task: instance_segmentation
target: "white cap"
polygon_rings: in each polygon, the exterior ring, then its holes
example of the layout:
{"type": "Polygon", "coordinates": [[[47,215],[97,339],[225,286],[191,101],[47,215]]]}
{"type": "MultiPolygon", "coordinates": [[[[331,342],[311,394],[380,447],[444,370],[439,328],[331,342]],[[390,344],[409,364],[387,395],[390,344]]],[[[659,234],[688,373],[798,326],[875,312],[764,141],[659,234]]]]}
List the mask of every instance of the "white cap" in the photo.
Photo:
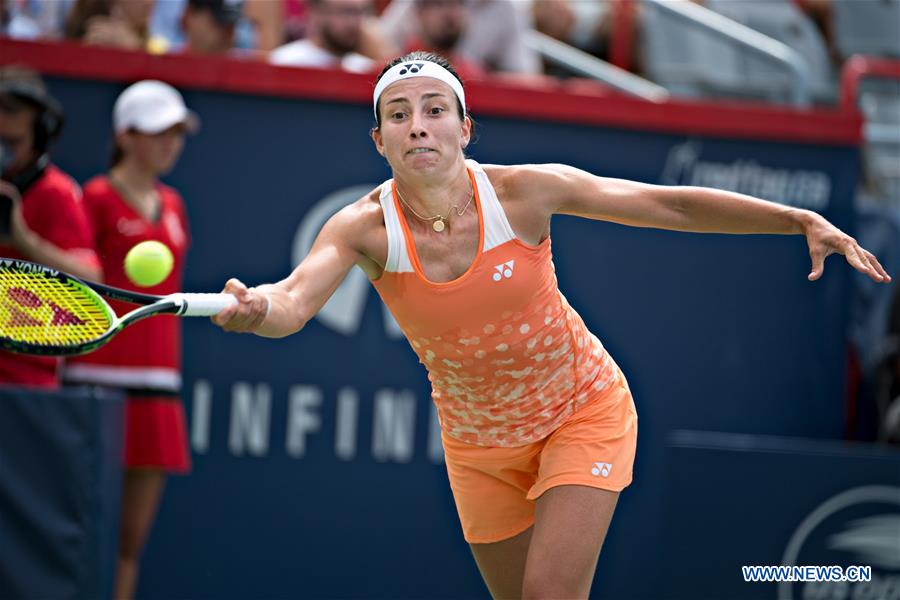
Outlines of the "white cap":
{"type": "Polygon", "coordinates": [[[170,85],[157,80],[144,80],[131,85],[122,92],[115,103],[113,113],[114,131],[118,133],[134,129],[142,133],[151,134],[161,133],[176,124],[183,123],[191,133],[199,127],[199,120],[194,112],[187,108],[180,93],[170,85]]]}

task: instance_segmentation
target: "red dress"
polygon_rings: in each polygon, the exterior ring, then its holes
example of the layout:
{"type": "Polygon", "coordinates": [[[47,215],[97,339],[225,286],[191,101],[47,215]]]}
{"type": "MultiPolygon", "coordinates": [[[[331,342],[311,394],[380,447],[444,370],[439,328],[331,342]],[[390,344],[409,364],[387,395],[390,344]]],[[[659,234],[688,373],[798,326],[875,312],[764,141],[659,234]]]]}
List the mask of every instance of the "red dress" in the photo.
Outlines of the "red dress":
{"type": "MultiPolygon", "coordinates": [[[[184,410],[179,396],[181,387],[181,323],[177,316],[156,316],[126,327],[109,342],[94,352],[67,360],[63,378],[68,382],[110,386],[125,390],[128,398],[126,412],[125,465],[131,468],[153,468],[183,473],[191,469],[184,410]]],[[[160,206],[156,220],[148,220],[134,210],[104,176],[98,176],[84,185],[84,203],[102,265],[105,283],[114,287],[161,295],[182,291],[184,261],[189,242],[188,226],[182,198],[174,189],[158,183],[160,206]],[[152,287],[136,287],[124,273],[124,257],[134,245],[149,240],[160,241],[170,248],[174,257],[174,269],[165,280],[152,287]]],[[[136,308],[128,303],[109,301],[118,315],[136,308]]]]}
{"type": "MultiPolygon", "coordinates": [[[[96,267],[99,263],[93,248],[89,226],[83,210],[81,190],[72,178],[53,165],[49,165],[41,176],[27,189],[22,197],[22,209],[24,220],[35,234],[63,250],[78,254],[86,264],[96,267]]],[[[61,361],[57,358],[14,354],[0,350],[0,384],[23,385],[54,389],[59,386],[58,369],[61,361]]],[[[0,244],[0,257],[27,260],[29,259],[11,246],[0,244]]]]}

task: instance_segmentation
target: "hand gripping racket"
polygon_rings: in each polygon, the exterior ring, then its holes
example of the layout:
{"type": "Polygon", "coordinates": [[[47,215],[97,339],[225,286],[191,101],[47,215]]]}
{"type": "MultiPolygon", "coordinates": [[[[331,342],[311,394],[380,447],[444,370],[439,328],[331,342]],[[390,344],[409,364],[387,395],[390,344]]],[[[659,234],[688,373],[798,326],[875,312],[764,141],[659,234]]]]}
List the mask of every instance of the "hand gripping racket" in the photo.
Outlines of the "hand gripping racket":
{"type": "Polygon", "coordinates": [[[104,344],[125,327],[147,317],[162,314],[185,316],[211,316],[236,303],[237,299],[231,294],[178,293],[162,296],[137,293],[81,280],[73,276],[38,264],[20,260],[0,258],[0,348],[19,353],[62,356],[87,353],[104,344]],[[102,296],[143,306],[118,317],[102,296]]]}

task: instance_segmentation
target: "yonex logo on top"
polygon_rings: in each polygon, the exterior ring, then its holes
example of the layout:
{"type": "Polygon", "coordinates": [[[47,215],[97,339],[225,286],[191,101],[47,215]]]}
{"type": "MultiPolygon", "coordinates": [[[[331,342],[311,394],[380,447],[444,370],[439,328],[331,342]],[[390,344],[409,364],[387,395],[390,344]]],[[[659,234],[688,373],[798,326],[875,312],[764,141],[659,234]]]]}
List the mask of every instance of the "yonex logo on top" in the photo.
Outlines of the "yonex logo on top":
{"type": "Polygon", "coordinates": [[[511,260],[494,267],[496,272],[494,273],[492,277],[494,281],[498,282],[505,278],[510,278],[513,273],[514,264],[515,260],[511,260]]]}
{"type": "Polygon", "coordinates": [[[601,476],[605,478],[609,476],[612,468],[612,464],[603,462],[595,462],[591,472],[595,476],[601,476]]]}
{"type": "Polygon", "coordinates": [[[408,63],[403,65],[404,68],[399,72],[399,75],[414,74],[419,72],[424,65],[424,63],[408,63]]]}

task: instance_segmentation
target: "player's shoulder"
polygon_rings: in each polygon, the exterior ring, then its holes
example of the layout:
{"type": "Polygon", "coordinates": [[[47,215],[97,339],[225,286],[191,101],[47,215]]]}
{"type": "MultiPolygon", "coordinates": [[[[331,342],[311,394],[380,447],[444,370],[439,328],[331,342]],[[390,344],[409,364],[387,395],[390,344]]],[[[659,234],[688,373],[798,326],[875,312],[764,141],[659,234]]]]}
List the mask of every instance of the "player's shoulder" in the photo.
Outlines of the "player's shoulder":
{"type": "Polygon", "coordinates": [[[482,166],[498,196],[504,199],[527,199],[535,195],[543,195],[560,183],[566,168],[564,164],[546,164],[487,165],[482,166]]]}
{"type": "Polygon", "coordinates": [[[333,227],[343,235],[355,239],[384,227],[384,218],[379,198],[380,186],[340,209],[331,219],[333,227]]]}
{"type": "Polygon", "coordinates": [[[380,248],[386,245],[386,234],[383,215],[380,202],[380,186],[357,200],[346,205],[334,214],[323,229],[322,233],[337,240],[343,245],[354,249],[364,255],[369,256],[377,255],[380,248]]]}

